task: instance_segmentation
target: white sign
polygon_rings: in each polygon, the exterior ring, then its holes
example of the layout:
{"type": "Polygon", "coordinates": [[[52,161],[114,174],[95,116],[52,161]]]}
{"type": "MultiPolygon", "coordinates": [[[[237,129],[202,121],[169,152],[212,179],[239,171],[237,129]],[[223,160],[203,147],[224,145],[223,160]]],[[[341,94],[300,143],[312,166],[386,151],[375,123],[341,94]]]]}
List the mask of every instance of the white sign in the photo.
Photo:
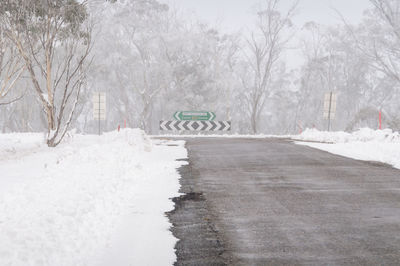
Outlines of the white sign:
{"type": "Polygon", "coordinates": [[[335,93],[331,92],[332,93],[327,93],[325,94],[324,107],[324,112],[323,117],[326,119],[335,119],[336,108],[337,104],[337,96],[335,93]]]}
{"type": "Polygon", "coordinates": [[[94,93],[93,98],[93,114],[94,120],[106,120],[106,94],[104,93],[94,93]]]}

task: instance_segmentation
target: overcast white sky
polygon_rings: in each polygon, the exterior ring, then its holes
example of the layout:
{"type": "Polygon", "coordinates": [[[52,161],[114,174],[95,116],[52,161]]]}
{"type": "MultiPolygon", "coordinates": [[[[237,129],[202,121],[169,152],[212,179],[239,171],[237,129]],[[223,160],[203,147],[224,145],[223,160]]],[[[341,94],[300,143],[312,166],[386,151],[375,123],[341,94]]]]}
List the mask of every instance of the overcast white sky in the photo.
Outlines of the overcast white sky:
{"type": "MultiPolygon", "coordinates": [[[[168,4],[172,7],[176,8],[189,16],[194,16],[201,20],[210,24],[227,33],[243,30],[245,34],[247,30],[251,30],[255,22],[255,13],[257,4],[266,0],[158,0],[168,4]]],[[[362,15],[364,10],[370,7],[370,0],[300,0],[297,14],[293,20],[297,28],[301,28],[305,22],[314,21],[320,24],[331,25],[341,23],[339,16],[335,10],[338,10],[346,19],[350,23],[357,23],[361,21],[362,15]]],[[[291,59],[288,61],[289,67],[293,69],[298,67],[304,62],[299,49],[292,49],[286,52],[286,57],[291,59]]],[[[284,12],[293,5],[293,0],[281,0],[280,9],[284,12]]],[[[293,43],[290,47],[298,47],[296,39],[293,39],[293,43]]]]}
{"type": "MultiPolygon", "coordinates": [[[[190,13],[194,13],[198,18],[213,25],[219,25],[221,29],[227,31],[251,28],[254,23],[254,14],[255,6],[263,0],[159,0],[165,2],[174,7],[185,10],[190,13]]],[[[339,10],[346,18],[350,22],[356,23],[361,20],[362,12],[371,5],[368,0],[300,0],[299,7],[299,13],[294,20],[297,26],[300,27],[306,22],[311,21],[315,21],[322,24],[334,24],[338,22],[338,18],[333,8],[339,10]]],[[[293,2],[293,0],[282,0],[281,3],[282,10],[286,10],[293,2]]]]}

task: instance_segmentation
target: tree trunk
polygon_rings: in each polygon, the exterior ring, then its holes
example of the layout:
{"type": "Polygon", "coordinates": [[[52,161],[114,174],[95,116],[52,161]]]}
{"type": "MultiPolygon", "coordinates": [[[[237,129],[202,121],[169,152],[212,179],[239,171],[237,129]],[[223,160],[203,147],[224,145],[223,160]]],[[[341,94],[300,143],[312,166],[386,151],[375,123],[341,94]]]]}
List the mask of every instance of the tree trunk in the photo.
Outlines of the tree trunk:
{"type": "Polygon", "coordinates": [[[257,134],[258,133],[257,130],[258,130],[257,125],[257,121],[258,123],[257,118],[256,112],[257,111],[253,110],[251,118],[251,123],[253,134],[257,134]]]}

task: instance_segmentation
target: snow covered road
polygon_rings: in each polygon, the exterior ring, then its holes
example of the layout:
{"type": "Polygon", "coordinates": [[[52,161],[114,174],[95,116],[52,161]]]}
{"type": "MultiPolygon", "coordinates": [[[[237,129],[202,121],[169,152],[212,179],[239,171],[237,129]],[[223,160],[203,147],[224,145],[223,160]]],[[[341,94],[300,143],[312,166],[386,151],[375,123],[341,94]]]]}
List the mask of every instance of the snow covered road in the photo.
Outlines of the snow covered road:
{"type": "Polygon", "coordinates": [[[0,265],[171,265],[175,260],[174,246],[176,241],[169,230],[170,224],[164,213],[172,209],[174,205],[170,199],[179,195],[179,176],[176,169],[184,163],[175,160],[188,157],[182,141],[172,143],[159,140],[151,140],[139,130],[126,130],[119,133],[115,132],[106,134],[102,137],[76,135],[67,139],[66,143],[52,149],[45,147],[42,134],[10,134],[0,135],[0,265]]]}

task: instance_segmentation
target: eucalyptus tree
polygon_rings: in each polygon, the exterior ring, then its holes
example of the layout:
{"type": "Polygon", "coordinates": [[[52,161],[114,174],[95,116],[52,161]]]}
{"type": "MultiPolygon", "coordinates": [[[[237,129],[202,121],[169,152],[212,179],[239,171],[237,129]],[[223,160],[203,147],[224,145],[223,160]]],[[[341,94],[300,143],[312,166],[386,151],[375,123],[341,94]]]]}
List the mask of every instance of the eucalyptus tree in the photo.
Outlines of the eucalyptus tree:
{"type": "Polygon", "coordinates": [[[0,2],[0,17],[4,30],[4,34],[15,46],[24,63],[34,90],[47,119],[47,146],[55,146],[59,144],[66,133],[74,117],[74,113],[78,102],[81,88],[84,82],[88,58],[91,48],[91,27],[88,22],[88,14],[86,10],[86,1],[68,0],[5,0],[0,2]]]}

